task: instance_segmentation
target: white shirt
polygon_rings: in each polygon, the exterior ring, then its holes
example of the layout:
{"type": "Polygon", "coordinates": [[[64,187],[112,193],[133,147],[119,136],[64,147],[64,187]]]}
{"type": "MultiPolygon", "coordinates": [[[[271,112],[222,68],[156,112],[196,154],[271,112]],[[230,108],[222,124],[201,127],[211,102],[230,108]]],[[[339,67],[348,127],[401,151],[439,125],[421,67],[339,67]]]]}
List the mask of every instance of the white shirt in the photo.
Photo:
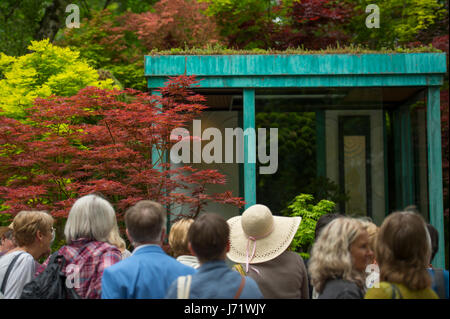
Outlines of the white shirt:
{"type": "Polygon", "coordinates": [[[176,260],[183,264],[194,268],[195,269],[199,268],[200,266],[198,259],[196,256],[186,255],[181,255],[176,258],[176,260]]]}

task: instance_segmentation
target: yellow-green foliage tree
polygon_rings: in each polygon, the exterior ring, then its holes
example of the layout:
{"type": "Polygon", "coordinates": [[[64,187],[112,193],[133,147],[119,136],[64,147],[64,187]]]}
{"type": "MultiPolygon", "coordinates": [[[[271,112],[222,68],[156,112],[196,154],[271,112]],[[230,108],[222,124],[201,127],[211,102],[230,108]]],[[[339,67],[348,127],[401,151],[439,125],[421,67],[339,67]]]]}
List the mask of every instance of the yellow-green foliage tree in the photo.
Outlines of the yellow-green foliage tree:
{"type": "Polygon", "coordinates": [[[32,41],[28,48],[32,52],[20,57],[10,57],[0,52],[0,112],[9,117],[18,118],[22,118],[26,116],[26,109],[32,105],[35,98],[39,97],[44,98],[51,95],[64,96],[72,96],[78,93],[79,90],[88,86],[93,86],[106,89],[110,89],[114,88],[114,83],[112,79],[100,80],[98,72],[83,60],[79,58],[79,52],[67,48],[63,48],[53,45],[47,39],[40,41],[32,41]]]}

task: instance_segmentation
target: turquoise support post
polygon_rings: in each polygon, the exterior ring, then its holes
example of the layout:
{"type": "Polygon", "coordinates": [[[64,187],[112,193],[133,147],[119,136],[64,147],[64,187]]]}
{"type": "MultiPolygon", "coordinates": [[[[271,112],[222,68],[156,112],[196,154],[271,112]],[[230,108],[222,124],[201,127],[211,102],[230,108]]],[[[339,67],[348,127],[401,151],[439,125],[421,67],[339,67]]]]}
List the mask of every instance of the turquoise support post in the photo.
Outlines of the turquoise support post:
{"type": "Polygon", "coordinates": [[[256,204],[256,143],[255,120],[255,89],[243,89],[243,105],[244,147],[244,194],[246,203],[245,208],[249,207],[256,204]],[[253,130],[255,134],[251,134],[253,130]]]}
{"type": "Polygon", "coordinates": [[[430,223],[439,231],[439,249],[432,263],[434,268],[445,268],[445,254],[444,231],[443,206],[443,190],[442,167],[441,132],[440,105],[440,88],[437,86],[428,87],[427,102],[427,126],[428,152],[428,174],[429,196],[429,201],[430,223]]]}
{"type": "MultiPolygon", "coordinates": [[[[166,155],[168,154],[161,154],[158,149],[154,146],[153,145],[152,156],[152,163],[155,168],[161,171],[162,169],[163,168],[159,166],[159,168],[157,165],[162,163],[160,162],[166,162],[166,155]]],[[[161,96],[161,93],[158,91],[152,88],[151,93],[153,95],[161,96]]],[[[159,106],[160,108],[162,107],[160,106],[159,106]]]]}
{"type": "MultiPolygon", "coordinates": [[[[153,144],[152,155],[152,161],[153,167],[162,172],[163,171],[163,167],[157,165],[159,164],[166,163],[168,159],[166,153],[162,154],[160,152],[153,144]]],[[[171,221],[169,211],[170,213],[171,209],[170,205],[166,205],[167,216],[166,227],[166,234],[169,234],[171,225],[171,221]]],[[[152,88],[151,93],[153,95],[161,96],[161,95],[160,91],[153,89],[152,88]]],[[[159,105],[157,106],[160,108],[163,106],[159,105]]],[[[168,238],[167,235],[166,238],[168,238]]]]}
{"type": "Polygon", "coordinates": [[[316,113],[316,171],[316,177],[326,177],[326,144],[325,111],[323,110],[317,110],[316,113]]]}
{"type": "Polygon", "coordinates": [[[388,216],[389,212],[389,184],[388,180],[389,176],[388,155],[387,156],[388,150],[387,136],[386,117],[388,114],[387,112],[383,111],[383,138],[384,152],[383,150],[384,158],[384,175],[385,203],[385,216],[388,216]]]}

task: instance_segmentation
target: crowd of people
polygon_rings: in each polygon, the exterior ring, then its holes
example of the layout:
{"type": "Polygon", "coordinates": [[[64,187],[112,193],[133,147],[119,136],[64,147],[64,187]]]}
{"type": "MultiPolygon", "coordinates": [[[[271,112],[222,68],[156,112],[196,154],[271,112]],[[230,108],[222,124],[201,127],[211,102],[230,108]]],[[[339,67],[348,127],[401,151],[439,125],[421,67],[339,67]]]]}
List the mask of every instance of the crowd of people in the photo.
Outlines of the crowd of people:
{"type": "MultiPolygon", "coordinates": [[[[268,207],[258,204],[251,206],[241,215],[226,220],[218,214],[204,213],[195,219],[183,218],[174,223],[167,235],[167,212],[161,204],[148,200],[141,200],[127,210],[124,218],[127,237],[133,248],[130,253],[120,233],[113,206],[98,193],[80,197],[70,209],[64,230],[66,244],[55,253],[65,258],[62,273],[75,279],[74,289],[79,297],[87,299],[239,299],[427,299],[448,298],[449,282],[448,271],[431,267],[431,262],[438,249],[437,231],[416,212],[408,210],[390,214],[379,227],[367,219],[352,218],[338,214],[324,214],[316,224],[314,243],[308,260],[303,260],[299,254],[289,249],[302,221],[300,217],[274,216],[268,207]],[[166,236],[170,247],[170,255],[162,248],[166,236]]],[[[15,299],[21,298],[24,288],[44,272],[52,256],[50,247],[55,238],[54,219],[46,211],[20,211],[9,226],[0,228],[1,243],[0,250],[0,298],[15,299]],[[41,265],[37,262],[42,258],[47,258],[41,265]]]]}

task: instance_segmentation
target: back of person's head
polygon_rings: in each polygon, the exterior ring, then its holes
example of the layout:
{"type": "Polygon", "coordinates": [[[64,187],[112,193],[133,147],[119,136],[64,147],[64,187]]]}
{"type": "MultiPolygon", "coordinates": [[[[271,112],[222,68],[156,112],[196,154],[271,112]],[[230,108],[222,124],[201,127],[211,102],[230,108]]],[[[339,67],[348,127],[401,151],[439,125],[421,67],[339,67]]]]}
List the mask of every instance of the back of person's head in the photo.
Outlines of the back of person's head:
{"type": "Polygon", "coordinates": [[[315,238],[317,239],[322,229],[326,226],[332,221],[337,218],[344,217],[342,214],[336,213],[331,213],[323,215],[318,219],[318,220],[316,224],[315,231],[315,238]]]}
{"type": "Polygon", "coordinates": [[[353,261],[350,249],[357,237],[365,231],[362,222],[356,219],[347,217],[340,217],[333,220],[321,231],[312,248],[311,255],[308,265],[312,284],[319,293],[323,290],[325,284],[328,280],[338,278],[354,282],[362,289],[365,283],[364,274],[362,274],[353,267],[353,261]]]}
{"type": "Polygon", "coordinates": [[[106,200],[94,194],[90,194],[77,199],[70,210],[65,227],[64,233],[68,244],[75,240],[83,238],[99,241],[107,242],[109,235],[115,224],[115,211],[111,204],[106,200]]]}
{"type": "Polygon", "coordinates": [[[18,246],[27,246],[32,245],[35,241],[37,232],[40,231],[44,236],[52,232],[53,222],[53,217],[45,211],[20,211],[15,217],[13,221],[13,232],[14,238],[18,246]]]}
{"type": "Polygon", "coordinates": [[[228,244],[230,231],[229,226],[225,219],[219,215],[210,213],[206,213],[198,217],[190,227],[188,233],[188,240],[195,254],[201,263],[208,261],[220,260],[224,259],[224,253],[228,244]]]}
{"type": "Polygon", "coordinates": [[[431,282],[427,270],[431,254],[431,244],[429,235],[423,218],[418,214],[410,212],[394,212],[386,218],[381,226],[377,237],[375,255],[380,268],[380,280],[390,282],[401,283],[413,290],[420,290],[431,286],[431,282]]]}
{"type": "Polygon", "coordinates": [[[169,244],[175,258],[182,255],[191,255],[188,247],[188,231],[190,227],[194,221],[192,218],[182,218],[173,224],[170,230],[169,239],[169,244]]]}
{"type": "Polygon", "coordinates": [[[437,229],[433,226],[431,224],[427,223],[427,227],[429,234],[431,242],[431,254],[430,263],[434,258],[439,248],[439,235],[437,229]]]}
{"type": "Polygon", "coordinates": [[[166,215],[164,207],[160,204],[156,202],[148,200],[141,200],[127,210],[125,214],[125,222],[129,235],[135,244],[153,243],[160,242],[162,236],[162,232],[166,230],[166,215]]]}

